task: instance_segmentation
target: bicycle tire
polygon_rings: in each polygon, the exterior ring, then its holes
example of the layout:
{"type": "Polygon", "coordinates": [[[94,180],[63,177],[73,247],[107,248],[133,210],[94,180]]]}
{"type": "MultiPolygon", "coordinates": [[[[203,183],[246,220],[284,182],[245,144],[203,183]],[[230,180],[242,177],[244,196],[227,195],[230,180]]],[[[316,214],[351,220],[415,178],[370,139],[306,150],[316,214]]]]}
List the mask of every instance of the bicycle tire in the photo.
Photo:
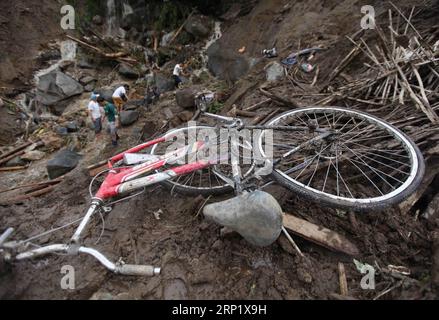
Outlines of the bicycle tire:
{"type": "MultiPolygon", "coordinates": [[[[411,178],[409,182],[400,190],[391,196],[365,199],[350,199],[337,196],[333,196],[319,192],[290,177],[280,170],[275,168],[271,174],[272,178],[281,185],[291,190],[306,199],[319,204],[345,210],[351,210],[359,212],[375,211],[379,211],[401,202],[411,195],[420,186],[425,170],[425,165],[423,156],[416,144],[399,129],[379,118],[364,112],[360,111],[328,106],[329,107],[310,107],[287,111],[271,120],[266,126],[276,125],[280,120],[289,116],[296,115],[301,112],[314,112],[327,111],[340,112],[358,115],[367,119],[372,123],[377,123],[393,133],[406,145],[403,147],[410,151],[412,165],[411,178]]],[[[263,153],[262,141],[260,138],[259,143],[259,148],[263,153]]]]}

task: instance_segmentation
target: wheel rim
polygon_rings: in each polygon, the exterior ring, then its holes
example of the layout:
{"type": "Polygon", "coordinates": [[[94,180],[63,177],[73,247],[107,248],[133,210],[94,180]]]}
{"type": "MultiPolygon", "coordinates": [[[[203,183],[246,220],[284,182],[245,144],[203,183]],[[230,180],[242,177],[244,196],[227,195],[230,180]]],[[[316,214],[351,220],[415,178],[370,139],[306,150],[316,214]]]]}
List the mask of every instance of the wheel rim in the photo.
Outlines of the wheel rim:
{"type": "MultiPolygon", "coordinates": [[[[291,162],[291,166],[299,169],[293,173],[289,173],[283,168],[274,170],[288,181],[317,195],[336,200],[359,204],[369,204],[385,201],[396,196],[408,188],[413,182],[417,175],[419,164],[416,150],[405,136],[386,122],[361,112],[333,107],[312,107],[306,109],[294,110],[279,116],[270,121],[266,126],[283,125],[306,125],[311,120],[317,120],[319,128],[331,128],[338,132],[336,141],[322,143],[309,150],[302,151],[303,159],[283,159],[291,162]],[[355,191],[349,186],[359,182],[351,182],[358,174],[358,181],[363,181],[364,186],[357,186],[355,191]],[[323,164],[328,165],[326,173],[321,179],[323,164]],[[330,175],[334,181],[328,184],[330,175]],[[381,148],[372,147],[380,144],[381,148]],[[320,176],[315,176],[318,171],[320,176]],[[341,171],[343,168],[344,176],[341,171]],[[383,147],[387,145],[388,149],[383,147]],[[318,168],[320,162],[322,165],[318,168]],[[331,187],[332,191],[328,192],[331,187]]],[[[291,147],[285,140],[285,135],[283,146],[279,146],[274,136],[274,150],[291,147]]],[[[261,153],[265,157],[263,145],[265,131],[260,136],[258,145],[261,153]]],[[[308,137],[304,134],[303,139],[310,139],[309,132],[308,137]]]]}

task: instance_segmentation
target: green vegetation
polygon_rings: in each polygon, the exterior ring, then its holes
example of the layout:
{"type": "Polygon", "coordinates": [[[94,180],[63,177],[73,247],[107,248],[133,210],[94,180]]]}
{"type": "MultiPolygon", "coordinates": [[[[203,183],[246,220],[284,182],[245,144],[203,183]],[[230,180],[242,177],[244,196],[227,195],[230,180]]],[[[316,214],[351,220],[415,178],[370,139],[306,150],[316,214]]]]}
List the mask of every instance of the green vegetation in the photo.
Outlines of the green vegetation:
{"type": "Polygon", "coordinates": [[[189,13],[188,8],[177,3],[173,2],[164,2],[161,7],[158,19],[155,21],[154,26],[155,30],[164,30],[166,29],[173,30],[179,27],[184,21],[189,13]]]}
{"type": "Polygon", "coordinates": [[[224,104],[221,103],[217,101],[215,101],[209,106],[208,111],[210,113],[216,114],[216,113],[220,112],[224,105],[224,104]]]}

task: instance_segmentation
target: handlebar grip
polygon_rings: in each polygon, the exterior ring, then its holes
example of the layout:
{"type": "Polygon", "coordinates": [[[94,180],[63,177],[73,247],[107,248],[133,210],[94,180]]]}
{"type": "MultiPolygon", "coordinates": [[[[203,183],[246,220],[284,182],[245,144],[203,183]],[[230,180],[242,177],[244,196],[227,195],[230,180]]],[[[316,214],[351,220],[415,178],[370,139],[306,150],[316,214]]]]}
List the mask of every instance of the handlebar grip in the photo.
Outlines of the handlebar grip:
{"type": "Polygon", "coordinates": [[[152,276],[159,275],[161,271],[161,269],[160,268],[156,268],[152,266],[140,265],[135,265],[125,264],[117,268],[117,273],[124,275],[137,276],[152,276]]]}

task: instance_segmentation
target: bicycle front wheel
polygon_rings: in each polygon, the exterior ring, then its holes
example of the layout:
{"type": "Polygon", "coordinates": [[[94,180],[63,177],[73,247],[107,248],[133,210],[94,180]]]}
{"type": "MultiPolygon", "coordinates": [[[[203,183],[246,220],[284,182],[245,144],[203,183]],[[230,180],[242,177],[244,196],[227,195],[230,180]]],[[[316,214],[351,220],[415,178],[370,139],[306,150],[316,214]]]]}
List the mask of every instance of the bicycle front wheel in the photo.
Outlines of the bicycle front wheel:
{"type": "MultiPolygon", "coordinates": [[[[286,112],[271,120],[266,126],[273,126],[273,157],[281,160],[273,171],[272,176],[280,184],[315,202],[337,208],[359,211],[381,210],[402,201],[418,188],[425,170],[424,159],[418,147],[408,137],[395,127],[378,118],[363,112],[336,107],[310,107],[286,112]],[[308,128],[297,132],[275,129],[275,126],[294,126],[308,128]],[[324,138],[311,140],[326,130],[332,134],[324,138]],[[296,152],[289,152],[298,146],[303,146],[296,152]]],[[[262,132],[258,143],[260,151],[264,156],[264,142],[266,133],[262,132]]]]}

